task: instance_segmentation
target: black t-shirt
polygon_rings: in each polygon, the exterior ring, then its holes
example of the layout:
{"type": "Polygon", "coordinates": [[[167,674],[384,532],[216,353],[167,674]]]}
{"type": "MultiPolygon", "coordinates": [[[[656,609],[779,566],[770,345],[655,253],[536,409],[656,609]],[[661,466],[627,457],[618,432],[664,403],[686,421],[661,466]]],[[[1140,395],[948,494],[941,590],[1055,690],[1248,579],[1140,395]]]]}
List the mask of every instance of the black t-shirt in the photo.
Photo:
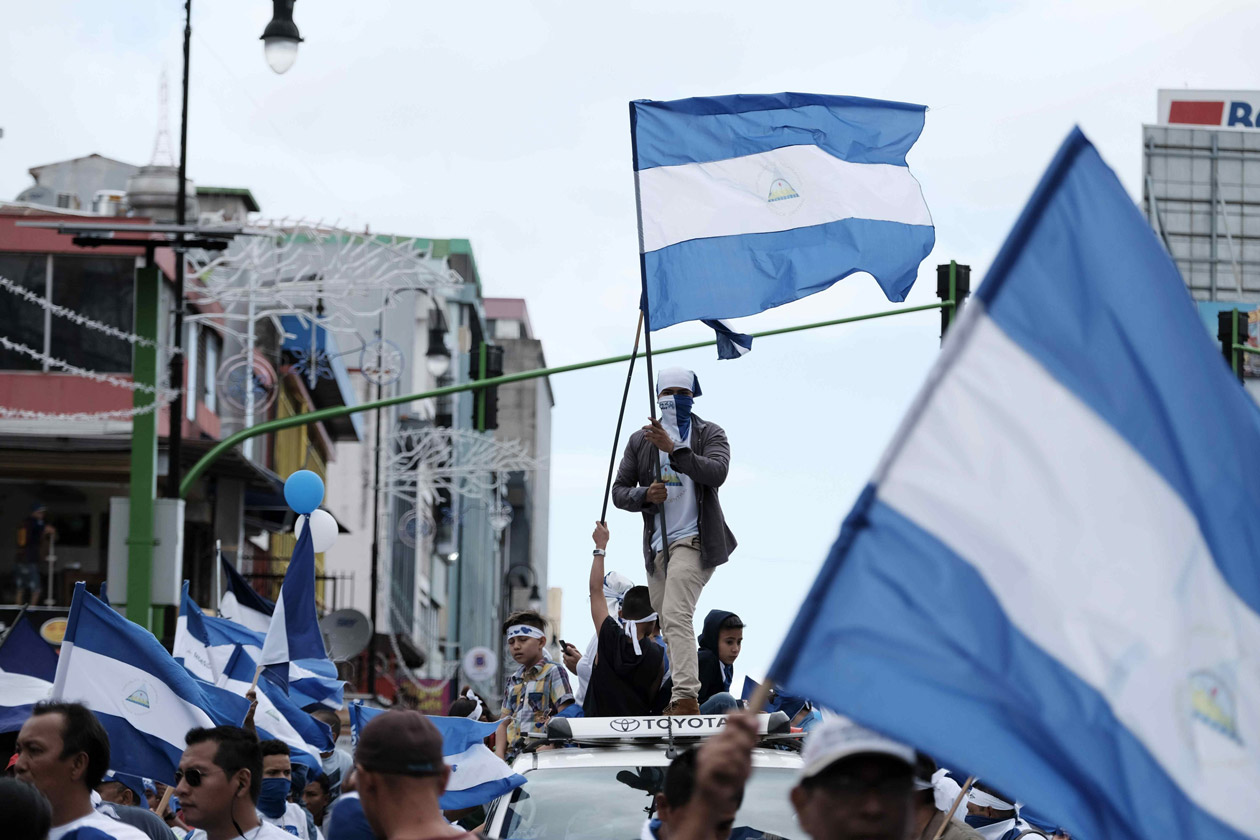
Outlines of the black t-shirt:
{"type": "Polygon", "coordinates": [[[635,653],[632,640],[615,619],[609,615],[599,629],[598,652],[582,708],[586,716],[644,716],[657,713],[656,698],[663,672],[664,650],[651,639],[640,640],[641,655],[635,653]]]}

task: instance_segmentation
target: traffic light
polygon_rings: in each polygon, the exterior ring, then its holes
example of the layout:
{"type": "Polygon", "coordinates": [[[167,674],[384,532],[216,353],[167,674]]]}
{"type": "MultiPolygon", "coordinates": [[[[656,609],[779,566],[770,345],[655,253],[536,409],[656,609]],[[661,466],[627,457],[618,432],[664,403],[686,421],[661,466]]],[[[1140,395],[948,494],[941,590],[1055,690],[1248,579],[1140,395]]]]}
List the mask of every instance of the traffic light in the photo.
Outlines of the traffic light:
{"type": "Polygon", "coordinates": [[[1222,351],[1227,363],[1241,382],[1243,381],[1245,362],[1244,353],[1235,350],[1235,345],[1245,343],[1248,336],[1248,322],[1246,313],[1241,313],[1236,309],[1218,312],[1218,338],[1221,344],[1222,351]]]}
{"type": "MultiPolygon", "coordinates": [[[[503,348],[482,342],[470,352],[470,375],[473,380],[496,378],[503,375],[503,348]]],[[[479,431],[492,430],[498,428],[497,411],[497,386],[474,391],[472,422],[475,429],[479,431]]]]}
{"type": "Polygon", "coordinates": [[[970,267],[952,262],[937,266],[937,291],[938,299],[945,301],[955,300],[956,306],[941,306],[941,335],[942,343],[949,328],[956,320],[964,302],[970,294],[970,267]],[[951,289],[951,268],[953,272],[953,280],[951,289]]]}

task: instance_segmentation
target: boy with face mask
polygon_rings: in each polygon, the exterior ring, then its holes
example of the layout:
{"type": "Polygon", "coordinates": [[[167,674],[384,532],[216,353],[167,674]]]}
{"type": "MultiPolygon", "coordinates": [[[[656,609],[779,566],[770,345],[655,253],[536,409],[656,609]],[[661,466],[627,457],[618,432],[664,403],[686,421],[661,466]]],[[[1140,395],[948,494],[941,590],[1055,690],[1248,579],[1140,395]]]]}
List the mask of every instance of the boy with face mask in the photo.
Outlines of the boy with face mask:
{"type": "Polygon", "coordinates": [[[656,387],[661,417],[631,435],[611,491],[617,508],[644,515],[643,549],[652,606],[658,614],[669,654],[673,685],[666,715],[698,715],[700,687],[693,620],[698,597],[717,566],[726,563],[737,542],[727,526],[717,494],[729,471],[730,447],[722,428],[691,413],[692,401],[702,394],[694,372],[680,368],[661,370],[656,387]],[[660,533],[663,505],[665,534],[660,533]]]}

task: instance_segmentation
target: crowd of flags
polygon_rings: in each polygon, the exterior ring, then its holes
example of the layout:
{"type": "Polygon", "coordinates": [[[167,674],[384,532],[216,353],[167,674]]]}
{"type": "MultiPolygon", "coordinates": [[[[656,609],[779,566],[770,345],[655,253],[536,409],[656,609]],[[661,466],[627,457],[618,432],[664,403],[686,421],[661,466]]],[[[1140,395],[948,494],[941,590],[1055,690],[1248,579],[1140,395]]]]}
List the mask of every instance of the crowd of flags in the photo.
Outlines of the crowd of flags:
{"type": "MultiPolygon", "coordinates": [[[[330,728],[307,711],[320,706],[342,709],[344,686],[327,655],[317,621],[314,582],[314,557],[308,529],[304,529],[290,562],[277,603],[261,598],[229,564],[228,591],[222,603],[235,618],[208,615],[190,598],[188,582],[184,584],[172,650],[168,652],[150,631],[128,620],[80,583],[76,585],[59,654],[39,636],[25,616],[16,621],[0,646],[0,732],[17,731],[40,700],[64,699],[83,703],[95,713],[110,737],[112,772],[123,778],[150,778],[172,784],[189,728],[244,724],[251,707],[245,695],[255,688],[253,723],[260,739],[278,739],[288,744],[292,761],[308,768],[311,776],[323,772],[322,758],[336,747],[330,728]]],[[[465,807],[481,804],[525,782],[481,743],[498,725],[433,717],[449,743],[453,769],[451,799],[465,807]]]]}

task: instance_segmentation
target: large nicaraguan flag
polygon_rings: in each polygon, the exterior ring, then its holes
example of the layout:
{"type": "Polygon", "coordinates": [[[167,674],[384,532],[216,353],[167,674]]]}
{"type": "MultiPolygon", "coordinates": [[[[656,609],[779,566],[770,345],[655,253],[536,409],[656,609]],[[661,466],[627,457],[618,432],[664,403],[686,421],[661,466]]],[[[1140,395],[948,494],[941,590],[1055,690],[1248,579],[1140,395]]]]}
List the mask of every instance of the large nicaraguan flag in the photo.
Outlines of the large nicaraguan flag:
{"type": "Polygon", "coordinates": [[[52,691],[54,699],[82,702],[95,713],[110,737],[111,769],[173,783],[175,770],[185,746],[184,737],[190,728],[242,724],[250,705],[244,698],[199,681],[178,664],[151,633],[121,616],[80,584],[76,585],[52,691]]]}
{"type": "Polygon", "coordinates": [[[1078,129],[1064,143],[969,306],[949,335],[938,363],[844,526],[772,667],[774,679],[993,783],[1081,837],[1115,839],[1260,837],[1260,508],[1260,422],[1199,320],[1175,266],[1118,180],[1078,129]]]}
{"type": "MultiPolygon", "coordinates": [[[[442,734],[444,761],[452,768],[446,791],[438,802],[443,810],[459,810],[485,804],[525,784],[526,780],[523,775],[514,773],[508,765],[484,745],[484,740],[495,733],[499,722],[482,722],[464,718],[427,716],[442,734]]],[[[359,700],[349,706],[352,737],[356,744],[362,728],[373,718],[388,711],[363,706],[359,700]]]]}
{"type": "Polygon", "coordinates": [[[920,263],[934,247],[934,228],[919,185],[907,167],[906,156],[924,128],[925,106],[852,97],[784,93],[630,102],[630,111],[643,277],[651,329],[656,330],[685,321],[742,317],[824,290],[851,273],[864,270],[874,276],[890,301],[905,300],[920,263]]]}
{"type": "Polygon", "coordinates": [[[296,660],[326,657],[326,651],[318,620],[315,597],[315,560],[309,527],[304,527],[299,535],[287,569],[258,661],[264,668],[264,675],[288,692],[290,663],[296,660]]]}

